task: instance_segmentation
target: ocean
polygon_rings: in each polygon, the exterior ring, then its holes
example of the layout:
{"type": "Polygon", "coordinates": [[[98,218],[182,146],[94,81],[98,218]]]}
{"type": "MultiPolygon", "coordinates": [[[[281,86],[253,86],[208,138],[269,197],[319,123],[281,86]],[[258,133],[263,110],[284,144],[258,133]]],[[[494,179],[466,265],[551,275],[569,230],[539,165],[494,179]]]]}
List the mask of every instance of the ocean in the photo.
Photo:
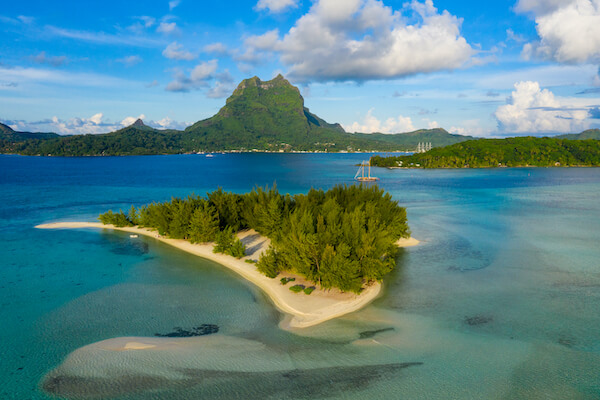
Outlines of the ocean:
{"type": "Polygon", "coordinates": [[[413,236],[422,244],[401,251],[396,270],[385,279],[383,295],[362,311],[293,333],[277,328],[282,316],[262,292],[225,268],[144,237],[133,239],[123,233],[93,230],[37,230],[35,224],[60,221],[95,221],[99,213],[215,190],[247,192],[257,185],[277,185],[280,192],[301,193],[313,187],[326,189],[338,184],[352,184],[357,164],[368,157],[364,154],[216,154],[212,159],[201,155],[59,158],[0,156],[0,319],[2,323],[0,347],[0,399],[97,398],[142,399],[236,398],[289,399],[301,398],[362,399],[420,398],[435,399],[600,399],[600,168],[531,168],[466,170],[371,170],[380,183],[406,209],[413,236]],[[176,350],[146,357],[145,352],[98,352],[91,344],[108,339],[133,336],[151,337],[203,325],[218,327],[218,333],[188,339],[176,350]],[[68,379],[48,380],[58,368],[73,373],[68,379]]]}

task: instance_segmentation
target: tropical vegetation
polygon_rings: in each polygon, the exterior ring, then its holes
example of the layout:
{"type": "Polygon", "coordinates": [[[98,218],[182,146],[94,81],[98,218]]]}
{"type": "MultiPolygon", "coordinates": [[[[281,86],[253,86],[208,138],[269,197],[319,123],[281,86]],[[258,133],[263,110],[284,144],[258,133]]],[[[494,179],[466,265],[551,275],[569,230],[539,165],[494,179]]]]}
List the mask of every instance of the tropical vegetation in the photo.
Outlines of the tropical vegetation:
{"type": "MultiPolygon", "coordinates": [[[[242,229],[250,228],[271,239],[271,245],[262,255],[257,264],[257,270],[274,279],[281,272],[297,273],[323,288],[338,288],[344,291],[360,292],[366,283],[380,280],[395,267],[398,248],[395,243],[401,238],[409,237],[410,233],[406,219],[406,211],[387,193],[375,186],[355,185],[338,185],[327,191],[312,189],[307,194],[281,195],[276,188],[257,188],[246,194],[229,193],[219,189],[201,197],[193,195],[183,199],[175,198],[168,202],[147,204],[138,208],[133,207],[127,212],[107,212],[99,216],[100,222],[120,226],[138,226],[156,229],[160,235],[197,242],[215,241],[215,251],[243,258],[245,249],[234,233],[242,229]]],[[[280,280],[284,285],[293,279],[284,278],[280,280]]]]}
{"type": "Polygon", "coordinates": [[[484,139],[469,141],[441,148],[435,148],[427,152],[401,157],[385,157],[375,156],[371,158],[371,165],[382,167],[436,168],[478,168],[535,166],[539,167],[600,166],[600,141],[591,139],[585,140],[574,140],[553,138],[521,137],[502,139],[484,139]]]}

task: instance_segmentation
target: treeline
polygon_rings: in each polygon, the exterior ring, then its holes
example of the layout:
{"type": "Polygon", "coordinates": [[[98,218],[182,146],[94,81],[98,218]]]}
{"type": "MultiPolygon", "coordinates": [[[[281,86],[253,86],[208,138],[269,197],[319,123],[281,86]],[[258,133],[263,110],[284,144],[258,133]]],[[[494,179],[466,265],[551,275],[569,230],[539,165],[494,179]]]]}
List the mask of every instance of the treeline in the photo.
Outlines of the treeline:
{"type": "Polygon", "coordinates": [[[274,188],[257,188],[246,194],[229,193],[219,189],[207,194],[206,198],[191,195],[184,199],[176,198],[164,203],[154,203],[137,208],[133,207],[127,212],[107,212],[99,216],[100,222],[122,226],[139,226],[157,229],[160,235],[200,242],[216,241],[215,249],[239,257],[243,256],[243,245],[233,233],[246,228],[251,228],[271,239],[271,247],[260,257],[257,267],[264,274],[273,278],[283,271],[295,272],[304,276],[311,282],[320,284],[324,288],[338,288],[344,291],[360,292],[366,282],[380,280],[395,267],[396,243],[397,239],[411,235],[406,220],[406,210],[398,205],[391,196],[375,186],[343,186],[339,185],[327,191],[312,189],[306,194],[282,195],[274,188]]]}
{"type": "Polygon", "coordinates": [[[518,137],[519,138],[495,139],[484,139],[469,141],[441,148],[435,148],[425,153],[416,154],[400,157],[385,157],[375,156],[371,158],[371,165],[382,167],[435,168],[475,168],[535,166],[542,167],[591,166],[600,166],[600,140],[573,140],[552,138],[518,137]]]}
{"type": "Polygon", "coordinates": [[[0,138],[0,153],[13,153],[25,155],[80,156],[127,155],[177,154],[186,152],[181,137],[183,132],[170,130],[157,130],[146,127],[140,128],[131,126],[117,131],[105,134],[93,134],[51,137],[38,139],[18,140],[12,140],[8,138],[0,138]]]}
{"type": "MultiPolygon", "coordinates": [[[[51,156],[114,156],[137,155],[176,154],[192,153],[202,151],[247,150],[257,149],[267,151],[324,151],[335,152],[351,150],[372,151],[410,151],[416,147],[416,142],[427,140],[433,142],[434,146],[455,143],[458,139],[447,133],[440,132],[431,140],[426,132],[422,132],[423,138],[410,134],[385,135],[381,134],[352,134],[318,126],[311,126],[310,133],[300,133],[284,123],[284,119],[280,120],[282,126],[273,126],[269,129],[282,133],[278,135],[267,135],[263,133],[252,133],[253,127],[234,123],[228,119],[216,121],[213,125],[180,131],[172,130],[166,131],[147,128],[128,127],[111,133],[82,135],[21,138],[7,135],[0,138],[0,153],[11,154],[51,156]]],[[[261,120],[261,114],[251,119],[261,120]]]]}

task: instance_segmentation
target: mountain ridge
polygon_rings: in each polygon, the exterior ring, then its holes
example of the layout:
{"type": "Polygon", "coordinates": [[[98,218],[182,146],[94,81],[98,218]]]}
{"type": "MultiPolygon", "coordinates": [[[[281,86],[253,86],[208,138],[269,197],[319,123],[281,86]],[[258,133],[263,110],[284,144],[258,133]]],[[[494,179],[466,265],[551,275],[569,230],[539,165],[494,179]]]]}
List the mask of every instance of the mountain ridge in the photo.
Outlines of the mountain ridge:
{"type": "Polygon", "coordinates": [[[35,132],[36,133],[28,132],[24,132],[16,131],[6,124],[0,123],[0,140],[6,141],[7,140],[11,141],[18,142],[34,139],[42,140],[57,137],[61,136],[55,133],[35,132]]]}
{"type": "Polygon", "coordinates": [[[577,134],[567,134],[555,136],[555,138],[563,139],[578,140],[582,140],[593,139],[600,140],[600,129],[589,129],[577,134]]]}
{"type": "Polygon", "coordinates": [[[172,154],[215,151],[271,151],[275,152],[296,151],[413,151],[418,142],[431,142],[434,147],[475,139],[469,136],[452,135],[442,129],[426,130],[396,134],[381,134],[347,133],[339,123],[330,123],[310,111],[305,105],[300,90],[280,75],[268,81],[262,81],[257,76],[241,81],[220,110],[214,116],[199,121],[183,130],[160,130],[145,125],[140,118],[131,125],[105,134],[40,137],[28,139],[9,137],[0,138],[0,152],[29,155],[81,156],[86,155],[133,155],[172,154]]]}

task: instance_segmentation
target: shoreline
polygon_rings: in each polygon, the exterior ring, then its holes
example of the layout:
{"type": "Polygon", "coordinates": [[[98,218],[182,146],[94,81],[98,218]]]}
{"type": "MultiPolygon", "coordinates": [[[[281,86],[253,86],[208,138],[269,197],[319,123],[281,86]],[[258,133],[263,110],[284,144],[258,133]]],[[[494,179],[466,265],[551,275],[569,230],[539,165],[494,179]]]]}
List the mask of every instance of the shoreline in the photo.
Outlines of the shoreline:
{"type": "MultiPolygon", "coordinates": [[[[255,264],[246,262],[247,259],[258,260],[263,251],[269,246],[270,240],[253,230],[240,231],[236,234],[246,246],[247,252],[245,257],[238,259],[228,255],[212,252],[213,243],[195,244],[183,239],[173,239],[160,236],[156,231],[145,228],[133,227],[116,227],[112,225],[105,225],[99,222],[56,222],[37,225],[36,229],[83,229],[87,228],[116,230],[150,237],[189,253],[216,262],[240,275],[248,281],[259,287],[285,316],[279,325],[281,329],[289,330],[309,327],[357,311],[372,302],[381,293],[382,283],[374,283],[366,287],[360,295],[352,293],[343,293],[337,289],[325,290],[305,280],[303,277],[290,273],[281,273],[282,277],[297,278],[294,282],[282,286],[278,278],[269,278],[259,272],[255,264]],[[309,295],[302,293],[294,293],[288,289],[295,284],[300,284],[318,287],[309,295]],[[247,249],[254,249],[250,254],[247,249]]],[[[417,245],[419,241],[413,238],[401,239],[397,242],[399,247],[408,247],[417,245]]]]}

